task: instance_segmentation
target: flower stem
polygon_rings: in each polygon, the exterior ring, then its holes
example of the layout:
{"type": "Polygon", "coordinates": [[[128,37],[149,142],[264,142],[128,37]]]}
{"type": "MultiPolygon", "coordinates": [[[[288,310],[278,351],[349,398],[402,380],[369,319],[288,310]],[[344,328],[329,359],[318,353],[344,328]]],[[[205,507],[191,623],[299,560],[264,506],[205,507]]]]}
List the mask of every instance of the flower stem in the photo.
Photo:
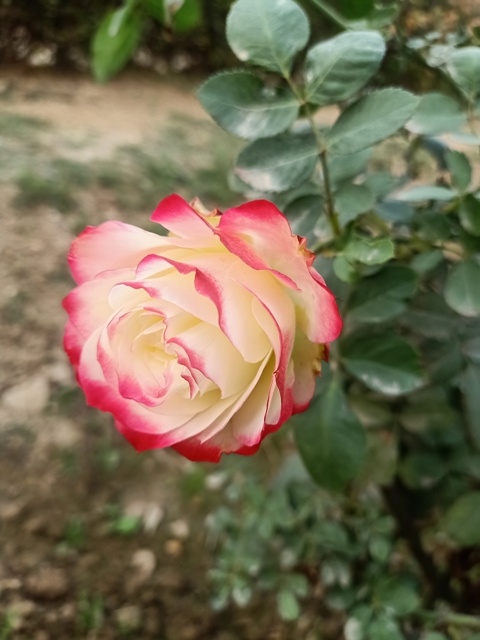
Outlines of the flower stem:
{"type": "Polygon", "coordinates": [[[322,150],[319,155],[322,168],[326,202],[326,213],[330,223],[334,236],[338,238],[341,234],[341,229],[339,224],[338,217],[335,211],[334,203],[331,186],[328,165],[327,161],[326,150],[322,150]]]}
{"type": "Polygon", "coordinates": [[[315,124],[312,114],[304,97],[293,81],[288,72],[284,72],[284,77],[297,100],[300,106],[304,108],[306,117],[309,123],[318,146],[318,153],[321,164],[323,176],[326,204],[326,214],[328,219],[334,236],[337,238],[341,236],[341,229],[335,209],[330,180],[327,158],[327,153],[323,136],[315,124]]]}
{"type": "Polygon", "coordinates": [[[480,630],[480,617],[473,616],[466,614],[451,612],[434,612],[421,610],[417,613],[424,619],[439,625],[444,625],[467,628],[471,630],[480,630]]]}

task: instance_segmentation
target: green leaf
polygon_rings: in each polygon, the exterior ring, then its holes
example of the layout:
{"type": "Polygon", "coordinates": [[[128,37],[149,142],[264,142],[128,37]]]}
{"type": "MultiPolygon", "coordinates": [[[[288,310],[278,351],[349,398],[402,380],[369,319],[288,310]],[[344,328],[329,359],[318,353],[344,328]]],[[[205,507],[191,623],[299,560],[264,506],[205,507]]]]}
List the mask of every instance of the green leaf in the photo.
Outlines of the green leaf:
{"type": "Polygon", "coordinates": [[[368,429],[378,429],[387,427],[391,423],[392,413],[388,404],[369,398],[362,389],[360,393],[351,393],[349,397],[350,406],[357,417],[363,426],[368,429]]]}
{"type": "Polygon", "coordinates": [[[438,93],[430,93],[423,96],[418,107],[411,120],[406,124],[406,128],[413,133],[430,136],[460,130],[466,122],[466,116],[461,107],[454,99],[446,95],[438,93]]]}
{"type": "Polygon", "coordinates": [[[480,263],[474,258],[469,258],[453,267],[449,273],[445,287],[445,299],[448,305],[458,313],[464,316],[471,317],[476,317],[480,315],[480,263]]]}
{"type": "Polygon", "coordinates": [[[343,15],[349,19],[354,20],[365,17],[375,9],[375,0],[341,0],[341,11],[343,15]]]}
{"type": "Polygon", "coordinates": [[[372,607],[366,604],[358,604],[354,606],[350,612],[350,616],[344,628],[344,632],[345,640],[367,640],[367,629],[373,615],[373,611],[372,607]]]}
{"type": "Polygon", "coordinates": [[[480,451],[480,366],[470,363],[463,373],[461,385],[465,400],[466,415],[471,439],[477,451],[480,451]]]}
{"type": "Polygon", "coordinates": [[[391,483],[396,473],[398,453],[398,444],[395,436],[392,432],[385,430],[367,431],[367,453],[359,479],[359,486],[370,486],[374,483],[384,486],[391,483]]]}
{"type": "Polygon", "coordinates": [[[210,78],[199,88],[198,97],[203,107],[220,126],[233,135],[250,140],[274,136],[288,129],[294,122],[298,114],[298,101],[289,89],[267,88],[262,81],[251,73],[239,71],[224,73],[210,78]]]}
{"type": "Polygon", "coordinates": [[[445,461],[435,453],[414,451],[408,454],[402,461],[398,467],[398,472],[404,483],[410,488],[424,490],[430,489],[438,483],[447,472],[445,461]]]}
{"type": "Polygon", "coordinates": [[[347,108],[340,116],[327,135],[327,146],[330,152],[339,155],[353,153],[371,146],[395,133],[412,115],[418,104],[418,98],[411,94],[400,89],[383,89],[367,95],[347,108]]]}
{"type": "Polygon", "coordinates": [[[300,607],[295,594],[288,590],[283,589],[279,591],[277,598],[277,610],[282,620],[289,621],[296,620],[300,614],[300,607]]]}
{"type": "Polygon", "coordinates": [[[184,0],[178,8],[178,0],[174,0],[173,4],[174,8],[177,6],[172,16],[171,23],[173,31],[177,33],[186,33],[198,27],[202,23],[203,15],[202,8],[200,0],[184,0]]]}
{"type": "Polygon", "coordinates": [[[357,261],[367,265],[375,265],[384,263],[394,257],[394,246],[391,238],[380,238],[370,239],[359,236],[354,236],[347,244],[343,251],[343,255],[348,259],[357,261]]]}
{"type": "Polygon", "coordinates": [[[369,627],[367,635],[368,640],[404,640],[404,637],[400,630],[396,621],[387,615],[377,617],[373,620],[369,627]]]}
{"type": "Polygon", "coordinates": [[[415,216],[412,227],[416,228],[418,237],[426,241],[430,244],[434,244],[440,241],[447,241],[451,239],[453,232],[452,217],[441,215],[436,210],[420,210],[415,216]]]}
{"type": "Polygon", "coordinates": [[[287,133],[273,138],[255,141],[242,150],[237,160],[235,172],[242,181],[257,190],[267,192],[278,192],[285,191],[299,185],[308,179],[314,171],[317,158],[317,147],[313,135],[298,135],[287,133]]]}
{"type": "MultiPolygon", "coordinates": [[[[296,573],[294,575],[293,573],[284,577],[284,586],[298,597],[305,597],[309,594],[310,590],[310,585],[308,580],[305,575],[296,573]]],[[[306,474],[303,477],[304,480],[308,478],[306,474]]],[[[298,457],[298,462],[301,466],[301,461],[298,457]]],[[[281,522],[281,517],[278,521],[281,522]]]]}
{"type": "Polygon", "coordinates": [[[143,0],[142,4],[148,14],[162,24],[164,24],[166,16],[165,13],[164,0],[143,0]]]}
{"type": "Polygon", "coordinates": [[[367,149],[359,152],[342,156],[328,156],[327,161],[330,180],[333,185],[337,185],[345,181],[355,177],[366,170],[368,162],[372,153],[372,149],[367,149]]]}
{"type": "Polygon", "coordinates": [[[391,4],[393,5],[382,7],[376,7],[374,11],[368,18],[369,19],[365,21],[368,28],[380,30],[391,25],[397,16],[399,12],[399,8],[398,4],[391,4]]]}
{"type": "Polygon", "coordinates": [[[392,543],[390,539],[382,535],[373,535],[369,542],[369,552],[373,560],[381,564],[386,564],[390,558],[392,553],[392,543]]]}
{"type": "Polygon", "coordinates": [[[307,239],[307,245],[312,245],[319,236],[315,233],[321,218],[325,217],[323,211],[323,198],[318,195],[305,195],[288,204],[284,211],[287,218],[294,233],[307,239]]]}
{"type": "Polygon", "coordinates": [[[378,203],[375,207],[376,213],[382,218],[388,222],[395,224],[408,224],[410,223],[414,213],[414,209],[408,204],[391,199],[388,199],[378,203]]]}
{"type": "Polygon", "coordinates": [[[457,196],[456,192],[447,188],[434,185],[427,185],[423,186],[418,186],[404,191],[396,195],[397,200],[404,202],[421,202],[430,200],[445,201],[449,201],[457,196]]]}
{"type": "Polygon", "coordinates": [[[382,578],[376,585],[374,591],[374,600],[382,605],[388,613],[398,616],[403,616],[411,614],[419,608],[421,603],[421,599],[418,586],[408,575],[398,575],[382,578]]]}
{"type": "Polygon", "coordinates": [[[92,44],[92,66],[95,79],[99,82],[105,82],[123,68],[135,51],[141,35],[142,22],[138,14],[128,5],[115,10],[108,12],[95,33],[92,44]]]}
{"type": "Polygon", "coordinates": [[[463,345],[463,351],[470,361],[475,364],[480,365],[480,336],[478,336],[467,340],[463,345]]]}
{"type": "Polygon", "coordinates": [[[466,132],[460,132],[458,133],[452,133],[450,137],[453,143],[456,143],[464,145],[471,145],[476,146],[480,145],[480,135],[473,134],[466,132]]]}
{"type": "Polygon", "coordinates": [[[406,308],[405,301],[414,295],[418,284],[418,278],[413,270],[407,267],[399,265],[388,266],[378,273],[361,281],[354,290],[348,302],[348,317],[358,322],[384,322],[399,316],[406,308]]]}
{"type": "Polygon", "coordinates": [[[169,28],[174,28],[175,18],[181,12],[188,17],[189,16],[198,12],[198,0],[143,0],[142,4],[148,13],[150,15],[169,28]]]}
{"type": "Polygon", "coordinates": [[[374,195],[367,186],[354,184],[346,184],[338,189],[334,194],[335,206],[338,213],[341,224],[345,225],[356,218],[357,216],[370,210],[374,203],[374,195]]]}
{"type": "Polygon", "coordinates": [[[454,80],[464,91],[468,96],[470,100],[474,100],[476,96],[480,93],[480,48],[476,47],[464,47],[454,51],[447,62],[447,69],[454,80]]]}
{"type": "Polygon", "coordinates": [[[227,18],[226,28],[227,42],[239,60],[252,63],[273,71],[288,75],[294,55],[306,46],[309,35],[309,23],[306,15],[299,5],[291,0],[237,0],[232,6],[227,18]]]}
{"type": "Polygon", "coordinates": [[[348,99],[356,94],[370,79],[377,71],[385,53],[385,43],[380,33],[373,31],[356,31],[343,33],[331,39],[321,42],[310,49],[307,55],[304,75],[306,84],[305,95],[307,101],[322,105],[331,104],[348,99]]]}
{"type": "Polygon", "coordinates": [[[427,291],[416,297],[405,315],[400,318],[401,324],[422,335],[443,340],[448,339],[455,334],[459,326],[459,318],[447,305],[441,296],[427,291]]]}
{"type": "Polygon", "coordinates": [[[366,448],[365,434],[361,425],[349,407],[339,380],[331,379],[323,387],[321,392],[308,411],[294,417],[293,421],[296,444],[307,469],[317,484],[333,491],[341,491],[360,469],[366,448]]]}
{"type": "MultiPolygon", "coordinates": [[[[374,7],[374,10],[362,19],[352,20],[347,19],[344,15],[332,7],[331,4],[323,0],[312,0],[337,26],[340,25],[345,29],[358,30],[373,29],[379,30],[391,24],[397,15],[399,8],[397,5],[393,5],[385,7],[374,7]]],[[[346,3],[350,3],[352,0],[342,0],[346,3]]],[[[354,0],[355,3],[360,0],[354,0]]]]}
{"type": "Polygon", "coordinates": [[[410,402],[407,406],[401,413],[399,417],[402,425],[408,432],[418,435],[428,435],[427,432],[440,431],[445,431],[453,427],[456,429],[460,427],[458,416],[450,404],[444,389],[439,387],[421,391],[411,396],[410,402]]]}
{"type": "MultiPolygon", "coordinates": [[[[429,380],[434,384],[455,384],[457,376],[463,368],[465,363],[460,347],[455,337],[455,326],[450,335],[451,339],[447,342],[439,342],[435,340],[430,340],[423,344],[423,350],[427,359],[426,366],[429,380]]],[[[455,320],[459,319],[452,311],[452,316],[455,316],[455,320]]]]}
{"type": "Polygon", "coordinates": [[[373,334],[358,334],[351,335],[341,343],[342,362],[347,371],[366,385],[370,389],[388,396],[397,396],[411,392],[423,385],[423,375],[418,356],[411,346],[392,332],[373,334]]]}
{"type": "Polygon", "coordinates": [[[480,201],[471,194],[467,194],[461,201],[459,209],[459,216],[462,227],[473,236],[480,237],[480,201]]]}
{"type": "Polygon", "coordinates": [[[418,254],[410,261],[410,266],[414,271],[420,275],[424,275],[429,272],[437,268],[442,262],[444,260],[442,252],[439,250],[433,250],[418,254]]]}
{"type": "Polygon", "coordinates": [[[460,151],[449,150],[446,155],[446,162],[451,175],[452,186],[461,193],[465,192],[469,185],[472,177],[472,169],[469,161],[466,155],[460,151]]]}
{"type": "Polygon", "coordinates": [[[343,282],[352,283],[358,280],[359,276],[355,268],[350,261],[349,261],[344,257],[340,255],[336,256],[333,262],[333,268],[336,276],[343,282]]]}
{"type": "Polygon", "coordinates": [[[456,542],[462,547],[473,546],[480,544],[480,491],[474,491],[463,495],[455,501],[445,514],[439,524],[440,529],[444,531],[456,542]]]}
{"type": "Polygon", "coordinates": [[[363,184],[371,190],[374,195],[375,199],[379,199],[383,200],[389,194],[399,185],[399,178],[394,176],[387,172],[380,171],[378,172],[372,172],[367,175],[363,184]]]}

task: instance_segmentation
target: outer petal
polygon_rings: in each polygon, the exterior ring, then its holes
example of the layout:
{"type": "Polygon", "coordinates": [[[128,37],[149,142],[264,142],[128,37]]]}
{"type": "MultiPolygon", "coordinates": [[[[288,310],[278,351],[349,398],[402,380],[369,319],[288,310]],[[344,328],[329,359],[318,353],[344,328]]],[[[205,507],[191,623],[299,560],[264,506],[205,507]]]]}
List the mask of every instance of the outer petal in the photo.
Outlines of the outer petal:
{"type": "Polygon", "coordinates": [[[108,221],[96,227],[89,226],[72,243],[68,259],[72,275],[78,284],[91,280],[102,272],[126,268],[135,268],[142,258],[149,253],[154,253],[162,247],[169,244],[168,239],[119,221],[108,221]]]}
{"type": "Polygon", "coordinates": [[[266,269],[272,271],[285,284],[289,284],[290,294],[299,310],[298,320],[312,342],[330,342],[337,338],[343,326],[333,294],[328,290],[323,279],[311,266],[311,254],[305,250],[304,241],[292,233],[286,217],[269,201],[258,200],[227,210],[222,216],[219,227],[219,232],[222,243],[232,252],[254,269],[266,269]]]}
{"type": "Polygon", "coordinates": [[[211,238],[215,235],[213,229],[206,219],[194,210],[184,199],[174,194],[161,201],[151,216],[151,220],[160,224],[172,233],[181,238],[204,237],[211,238]]]}
{"type": "Polygon", "coordinates": [[[219,237],[224,245],[253,269],[273,271],[288,287],[297,288],[296,282],[291,277],[292,264],[288,264],[293,257],[297,259],[298,238],[292,234],[290,227],[285,217],[271,202],[259,200],[228,210],[222,215],[218,229],[219,237]]]}

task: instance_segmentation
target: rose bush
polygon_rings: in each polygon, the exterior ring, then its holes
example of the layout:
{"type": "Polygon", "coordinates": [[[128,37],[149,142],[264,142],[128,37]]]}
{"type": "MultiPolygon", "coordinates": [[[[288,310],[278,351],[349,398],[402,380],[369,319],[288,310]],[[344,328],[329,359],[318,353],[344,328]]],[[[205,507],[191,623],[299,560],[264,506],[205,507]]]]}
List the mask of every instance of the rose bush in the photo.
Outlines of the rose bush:
{"type": "Polygon", "coordinates": [[[315,377],[326,354],[327,344],[337,338],[342,326],[334,297],[312,265],[315,256],[306,248],[304,239],[292,234],[285,216],[269,201],[254,201],[220,213],[205,211],[194,202],[191,206],[176,194],[161,202],[150,219],[168,229],[169,236],[161,236],[115,220],[87,228],[73,243],[68,260],[78,286],[63,300],[69,318],[63,342],[90,405],[113,414],[118,429],[138,451],[169,446],[193,460],[217,461],[223,452],[254,453],[265,435],[279,428],[292,414],[306,409],[314,392],[315,377]]]}

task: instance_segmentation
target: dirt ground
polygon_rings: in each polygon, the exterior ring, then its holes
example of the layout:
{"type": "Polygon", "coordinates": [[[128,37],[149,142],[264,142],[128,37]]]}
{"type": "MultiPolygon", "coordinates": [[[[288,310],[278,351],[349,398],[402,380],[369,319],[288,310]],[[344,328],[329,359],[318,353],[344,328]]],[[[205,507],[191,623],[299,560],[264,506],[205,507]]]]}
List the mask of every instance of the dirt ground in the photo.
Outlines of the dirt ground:
{"type": "MultiPolygon", "coordinates": [[[[281,623],[268,597],[242,610],[232,609],[216,614],[211,611],[206,573],[214,548],[207,544],[203,523],[209,505],[220,499],[213,483],[191,488],[197,467],[169,451],[136,455],[115,431],[110,418],[86,407],[61,346],[65,318],[60,303],[72,285],[66,266],[66,254],[72,238],[87,223],[95,224],[114,217],[145,226],[149,209],[126,213],[116,200],[116,187],[94,182],[82,187],[88,167],[115,159],[119,148],[139,148],[161,128],[175,147],[176,130],[168,130],[170,118],[182,116],[194,124],[191,135],[201,137],[206,119],[192,94],[194,82],[161,79],[152,75],[127,74],[105,86],[95,85],[88,77],[12,69],[0,74],[0,482],[0,640],[66,640],[72,638],[107,639],[130,637],[161,640],[208,640],[316,638],[311,632],[311,617],[303,615],[297,623],[281,623]],[[27,188],[37,188],[37,201],[26,200],[27,188]]],[[[201,474],[207,478],[219,468],[204,467],[201,474]]],[[[172,148],[158,148],[159,156],[170,153],[172,148]]],[[[157,200],[167,195],[159,184],[157,200]]]]}

